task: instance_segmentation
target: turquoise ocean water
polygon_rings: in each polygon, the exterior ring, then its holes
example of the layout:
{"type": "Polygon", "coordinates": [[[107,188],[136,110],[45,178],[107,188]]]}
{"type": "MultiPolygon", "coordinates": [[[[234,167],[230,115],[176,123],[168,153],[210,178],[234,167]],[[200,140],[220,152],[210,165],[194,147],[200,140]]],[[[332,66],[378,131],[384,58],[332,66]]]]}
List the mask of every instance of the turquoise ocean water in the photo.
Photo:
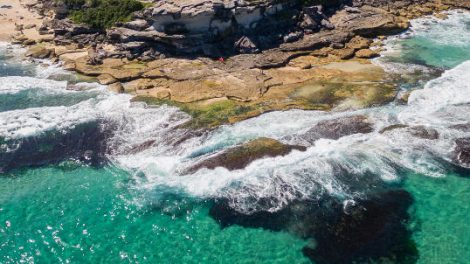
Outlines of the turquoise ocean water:
{"type": "Polygon", "coordinates": [[[85,161],[67,159],[35,167],[19,167],[0,174],[0,263],[311,263],[302,253],[302,247],[315,242],[300,238],[286,231],[275,232],[259,228],[248,228],[235,225],[224,229],[208,214],[214,198],[230,198],[233,207],[243,212],[281,209],[295,195],[301,198],[324,192],[347,198],[355,198],[342,183],[335,180],[329,165],[336,163],[349,165],[357,175],[372,173],[378,179],[388,184],[400,184],[413,195],[414,203],[410,209],[411,221],[409,225],[419,253],[418,263],[467,263],[470,259],[470,172],[452,169],[432,157],[447,158],[451,139],[470,133],[450,131],[447,125],[470,121],[465,106],[469,102],[470,86],[466,82],[470,75],[470,14],[455,12],[445,22],[429,18],[413,22],[413,30],[387,43],[389,50],[381,63],[398,72],[411,68],[443,70],[443,77],[438,77],[411,95],[409,105],[403,106],[392,104],[379,108],[360,111],[374,119],[379,127],[398,121],[409,124],[430,124],[441,133],[441,138],[436,144],[418,140],[408,141],[407,136],[398,132],[387,136],[376,133],[366,138],[355,136],[335,141],[322,141],[303,153],[297,152],[282,158],[266,159],[255,162],[243,170],[231,172],[222,169],[204,170],[192,175],[179,176],[175,173],[195,157],[261,136],[267,136],[290,142],[286,137],[306,128],[316,121],[344,114],[302,111],[271,113],[230,126],[224,126],[203,137],[195,137],[175,147],[165,144],[175,136],[170,128],[189,118],[175,108],[165,107],[154,109],[129,103],[129,96],[108,94],[104,88],[94,84],[82,84],[83,91],[67,90],[66,74],[57,68],[22,62],[18,50],[2,46],[0,60],[0,152],[16,151],[17,145],[7,145],[8,141],[40,136],[52,129],[66,135],[75,129],[77,123],[106,120],[116,132],[108,140],[113,149],[103,166],[91,166],[85,161]],[[132,147],[149,141],[154,139],[156,147],[129,154],[132,147]],[[273,178],[282,180],[290,189],[279,188],[273,178]],[[272,203],[259,205],[261,199],[272,199],[272,203]]]}

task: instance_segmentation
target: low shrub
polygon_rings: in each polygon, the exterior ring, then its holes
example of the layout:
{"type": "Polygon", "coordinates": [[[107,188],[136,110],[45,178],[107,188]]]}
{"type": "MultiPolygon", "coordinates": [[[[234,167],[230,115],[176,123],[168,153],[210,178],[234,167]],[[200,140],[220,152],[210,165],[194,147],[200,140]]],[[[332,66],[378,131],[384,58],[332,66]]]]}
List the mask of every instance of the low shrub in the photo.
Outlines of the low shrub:
{"type": "Polygon", "coordinates": [[[64,4],[68,6],[71,10],[69,16],[74,22],[86,24],[94,28],[104,29],[112,26],[117,22],[124,22],[129,20],[132,13],[140,10],[144,8],[144,4],[136,0],[62,0],[64,4]]]}

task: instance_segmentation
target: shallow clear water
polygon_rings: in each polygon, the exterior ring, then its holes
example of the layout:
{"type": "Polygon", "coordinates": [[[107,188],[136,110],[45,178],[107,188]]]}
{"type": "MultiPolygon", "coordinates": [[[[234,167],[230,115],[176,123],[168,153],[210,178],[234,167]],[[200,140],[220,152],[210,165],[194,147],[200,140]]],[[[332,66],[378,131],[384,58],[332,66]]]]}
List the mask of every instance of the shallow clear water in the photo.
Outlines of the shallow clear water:
{"type": "Polygon", "coordinates": [[[203,201],[196,201],[176,195],[161,197],[157,194],[142,192],[131,187],[128,174],[118,169],[110,167],[95,169],[71,163],[58,166],[16,171],[3,176],[0,180],[0,210],[1,214],[0,241],[0,254],[2,263],[16,263],[21,260],[28,262],[113,263],[121,262],[140,263],[219,263],[223,262],[296,263],[307,262],[300,250],[306,243],[286,233],[277,233],[256,229],[248,229],[235,226],[222,230],[214,220],[208,217],[208,205],[203,201]]]}
{"type": "Polygon", "coordinates": [[[84,91],[68,91],[66,81],[51,80],[52,76],[67,75],[58,68],[38,66],[18,61],[19,54],[1,45],[0,90],[0,151],[15,151],[16,145],[8,145],[8,141],[33,137],[39,139],[49,131],[58,131],[66,135],[80,124],[94,121],[109,124],[113,131],[108,141],[112,149],[104,166],[92,167],[75,159],[33,168],[19,168],[0,175],[0,263],[95,263],[310,263],[302,253],[302,247],[315,243],[284,231],[276,232],[258,228],[247,228],[235,225],[224,229],[208,214],[214,199],[228,198],[232,207],[241,212],[277,211],[296,199],[314,199],[326,194],[346,200],[363,196],[377,185],[401,185],[412,194],[415,200],[411,209],[413,237],[419,252],[419,263],[467,263],[470,258],[469,223],[470,173],[464,171],[458,175],[449,166],[449,154],[455,138],[468,137],[470,132],[451,129],[452,124],[470,123],[469,109],[470,43],[469,14],[452,13],[449,20],[434,23],[427,19],[415,21],[413,34],[390,41],[384,60],[385,66],[399,72],[407,69],[396,64],[414,67],[417,63],[429,69],[440,68],[449,70],[423,85],[423,90],[412,92],[408,105],[402,106],[392,104],[377,108],[348,112],[332,113],[305,111],[274,112],[230,126],[223,126],[207,134],[194,136],[176,145],[169,144],[184,137],[186,133],[175,128],[190,117],[172,107],[149,108],[144,105],[130,103],[128,95],[113,95],[97,84],[84,84],[84,91]],[[367,135],[354,135],[334,140],[320,140],[303,152],[295,151],[285,157],[267,158],[256,161],[243,170],[229,171],[222,168],[211,170],[204,169],[189,175],[180,174],[187,166],[217,151],[262,136],[274,138],[290,144],[304,144],[300,135],[319,121],[362,113],[375,122],[375,131],[367,135]],[[427,125],[440,133],[439,140],[432,141],[414,138],[402,130],[379,134],[381,129],[396,123],[410,125],[427,125]],[[151,140],[154,144],[134,154],[131,150],[151,140]],[[339,163],[349,174],[342,178],[335,169],[339,163]],[[455,40],[451,42],[434,41],[445,37],[455,40]]]}
{"type": "Polygon", "coordinates": [[[445,20],[441,20],[431,17],[419,19],[412,22],[412,30],[394,39],[390,40],[387,44],[393,47],[390,52],[389,57],[392,61],[417,64],[442,68],[447,69],[454,67],[467,60],[470,56],[470,51],[468,47],[470,40],[470,18],[466,12],[460,11],[452,11],[449,18],[445,20]],[[398,51],[397,56],[393,56],[394,51],[398,51]]]}
{"type": "Polygon", "coordinates": [[[470,237],[468,236],[470,229],[468,221],[470,218],[470,206],[468,202],[470,198],[470,184],[469,182],[470,172],[462,175],[449,174],[445,178],[429,179],[422,175],[413,174],[408,176],[404,186],[414,195],[415,203],[413,207],[415,220],[412,227],[415,229],[414,238],[420,252],[420,258],[418,263],[434,264],[441,263],[467,263],[470,258],[470,237]],[[461,176],[468,177],[463,179],[461,176]]]}

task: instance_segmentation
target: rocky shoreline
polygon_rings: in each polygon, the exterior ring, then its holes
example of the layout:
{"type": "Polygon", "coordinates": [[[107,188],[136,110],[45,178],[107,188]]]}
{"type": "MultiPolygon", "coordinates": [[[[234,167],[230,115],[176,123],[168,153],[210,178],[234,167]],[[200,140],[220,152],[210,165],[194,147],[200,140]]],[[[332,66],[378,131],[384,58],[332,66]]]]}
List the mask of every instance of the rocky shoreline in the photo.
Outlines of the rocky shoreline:
{"type": "Polygon", "coordinates": [[[100,30],[84,25],[75,24],[67,18],[67,10],[65,6],[44,1],[33,1],[26,5],[30,10],[34,10],[42,17],[43,23],[36,27],[40,37],[33,38],[24,33],[25,24],[18,24],[12,42],[30,47],[27,56],[40,59],[48,58],[61,63],[65,69],[94,78],[116,92],[126,92],[136,95],[136,100],[142,100],[150,104],[170,104],[178,106],[193,116],[192,127],[212,127],[226,123],[232,123],[270,111],[292,109],[322,110],[341,109],[355,109],[379,105],[393,100],[397,94],[395,84],[383,69],[370,63],[369,59],[378,56],[383,36],[402,32],[409,27],[409,19],[431,14],[446,18],[440,12],[456,7],[468,7],[465,1],[431,1],[421,0],[385,1],[377,0],[359,1],[333,1],[326,5],[311,5],[294,1],[199,1],[195,0],[177,1],[147,1],[145,10],[135,12],[132,20],[107,30],[100,30]]]}
{"type": "MultiPolygon", "coordinates": [[[[92,78],[116,92],[125,92],[135,95],[135,100],[155,104],[173,104],[194,117],[182,126],[169,121],[158,125],[166,129],[156,134],[148,133],[156,127],[141,131],[132,126],[126,131],[135,130],[146,137],[131,141],[121,140],[112,144],[124,146],[115,153],[133,156],[156,147],[160,138],[168,148],[185,146],[183,141],[200,136],[200,141],[206,141],[203,135],[211,128],[256,116],[268,111],[291,109],[339,110],[363,108],[383,104],[395,99],[397,92],[396,81],[381,68],[371,63],[368,58],[378,56],[382,36],[400,32],[408,27],[408,19],[452,8],[451,6],[420,1],[396,1],[392,3],[373,1],[351,1],[339,8],[310,6],[297,10],[301,24],[310,16],[308,12],[314,10],[321,19],[314,30],[310,33],[298,23],[271,47],[265,48],[258,45],[248,36],[242,36],[242,48],[222,55],[204,54],[204,49],[194,51],[194,55],[177,54],[167,47],[159,51],[146,49],[134,51],[123,47],[141,47],[141,42],[148,46],[151,41],[124,41],[124,36],[143,36],[148,33],[160,37],[169,32],[165,25],[149,33],[147,21],[136,19],[104,32],[73,24],[65,18],[48,19],[44,13],[44,24],[40,26],[18,25],[14,42],[30,47],[26,55],[34,59],[50,59],[62,64],[64,68],[92,78]],[[26,33],[25,28],[40,30],[40,39],[26,33]]],[[[262,173],[271,178],[262,185],[273,184],[281,199],[291,195],[282,202],[275,197],[259,195],[251,190],[249,184],[244,185],[232,195],[210,197],[204,202],[210,206],[208,214],[223,228],[233,225],[287,232],[307,241],[301,252],[315,263],[342,263],[373,262],[416,263],[419,256],[410,225],[413,215],[414,196],[405,190],[400,182],[386,182],[380,176],[386,170],[350,170],[359,163],[369,165],[362,149],[372,149],[373,145],[363,144],[357,163],[334,162],[312,163],[307,166],[316,170],[322,166],[331,166],[331,177],[355,196],[337,195],[315,181],[305,182],[317,196],[303,196],[300,189],[264,166],[262,173]],[[250,202],[244,211],[233,204],[250,202]]],[[[419,155],[429,150],[424,146],[436,144],[447,135],[431,127],[392,120],[389,126],[381,127],[375,119],[365,114],[348,115],[309,123],[307,129],[275,139],[259,137],[224,148],[197,149],[184,159],[181,166],[164,176],[186,179],[199,173],[205,181],[211,180],[205,172],[223,167],[218,177],[253,166],[265,157],[278,158],[289,155],[305,154],[323,139],[338,140],[347,136],[400,135],[405,144],[422,140],[422,145],[410,146],[425,149],[419,155]]],[[[0,155],[4,170],[62,162],[73,159],[95,166],[101,166],[112,149],[108,137],[116,129],[111,122],[105,126],[97,121],[75,126],[69,131],[52,131],[8,142],[0,137],[0,142],[21,146],[14,151],[0,155]]],[[[150,8],[152,16],[167,16],[170,9],[178,9],[167,19],[172,22],[200,16],[212,0],[180,9],[171,1],[160,1],[150,8]]],[[[468,137],[457,138],[445,165],[468,169],[470,165],[470,141],[468,137]]],[[[223,6],[224,19],[235,19],[239,24],[241,10],[255,8],[251,12],[267,13],[271,2],[262,2],[266,4],[230,7],[223,6]]],[[[408,170],[394,160],[379,164],[408,170]]],[[[401,159],[403,152],[398,144],[392,158],[401,159]]],[[[293,177],[299,164],[293,163],[286,176],[293,177]]],[[[468,131],[468,124],[454,125],[453,130],[468,131]]],[[[310,161],[322,159],[321,155],[312,155],[310,161]]],[[[50,10],[35,3],[31,8],[50,10]]],[[[180,27],[178,33],[185,33],[190,29],[180,27]]],[[[228,38],[215,45],[233,41],[228,38]]],[[[125,123],[134,118],[122,118],[125,123]]],[[[301,178],[313,172],[307,170],[301,178]]],[[[207,27],[206,22],[196,28],[207,27]]],[[[445,18],[445,13],[435,15],[445,18]]],[[[154,111],[150,119],[158,115],[154,111]]],[[[70,112],[81,112],[79,108],[70,112]]],[[[153,154],[149,159],[157,160],[153,154]]]]}

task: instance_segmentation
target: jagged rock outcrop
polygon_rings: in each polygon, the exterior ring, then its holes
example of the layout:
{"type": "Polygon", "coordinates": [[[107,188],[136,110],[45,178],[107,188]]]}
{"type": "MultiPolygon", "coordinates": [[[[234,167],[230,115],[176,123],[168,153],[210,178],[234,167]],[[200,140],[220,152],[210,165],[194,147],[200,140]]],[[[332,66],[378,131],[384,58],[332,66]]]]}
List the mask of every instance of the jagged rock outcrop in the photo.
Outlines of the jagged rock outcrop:
{"type": "Polygon", "coordinates": [[[393,15],[382,9],[376,8],[369,6],[363,6],[356,9],[352,12],[347,9],[341,10],[331,17],[331,21],[335,27],[343,31],[354,33],[352,34],[368,37],[373,37],[379,35],[383,35],[394,34],[404,30],[409,26],[407,21],[393,15]]]}
{"type": "MultiPolygon", "coordinates": [[[[203,55],[214,58],[227,57],[239,54],[255,54],[279,48],[282,52],[309,51],[330,46],[341,49],[355,35],[370,37],[387,34],[393,34],[408,28],[406,16],[410,5],[426,3],[421,13],[429,12],[433,4],[431,0],[404,0],[400,1],[366,0],[310,1],[308,6],[304,1],[284,1],[266,0],[258,1],[212,0],[208,1],[196,0],[157,0],[145,9],[134,14],[133,20],[125,23],[117,23],[116,27],[109,29],[106,33],[83,25],[75,25],[68,20],[59,16],[45,24],[40,30],[47,32],[53,31],[56,36],[55,43],[67,45],[74,42],[80,45],[94,45],[103,41],[108,41],[116,45],[119,52],[112,55],[132,59],[139,58],[145,62],[170,55],[196,56],[203,55]]],[[[358,57],[369,58],[377,55],[366,49],[358,53],[358,57]]],[[[54,3],[55,13],[60,13],[62,5],[54,3]]],[[[349,58],[355,54],[347,51],[341,58],[349,58]]]]}
{"type": "Polygon", "coordinates": [[[156,2],[154,6],[149,9],[154,22],[153,26],[155,30],[169,34],[182,34],[186,33],[193,34],[204,34],[208,33],[214,36],[224,34],[227,30],[231,30],[235,27],[239,27],[243,29],[253,29],[260,20],[267,16],[274,15],[293,4],[288,2],[284,3],[277,3],[277,1],[265,0],[253,2],[247,1],[213,0],[208,1],[202,0],[166,0],[156,2]]]}

